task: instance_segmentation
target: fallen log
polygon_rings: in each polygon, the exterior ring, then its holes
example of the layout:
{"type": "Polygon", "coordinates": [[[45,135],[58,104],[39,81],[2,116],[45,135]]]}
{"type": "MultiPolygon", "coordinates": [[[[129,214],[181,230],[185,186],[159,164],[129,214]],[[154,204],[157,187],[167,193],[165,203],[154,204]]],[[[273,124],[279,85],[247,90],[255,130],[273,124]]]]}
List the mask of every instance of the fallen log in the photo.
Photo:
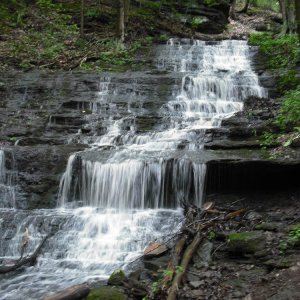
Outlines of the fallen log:
{"type": "Polygon", "coordinates": [[[43,238],[43,239],[32,255],[22,258],[22,255],[20,258],[16,263],[16,264],[9,266],[0,266],[0,274],[3,274],[18,270],[21,267],[28,264],[33,265],[35,264],[38,256],[43,246],[47,239],[48,239],[49,235],[48,235],[43,238]]]}
{"type": "Polygon", "coordinates": [[[190,261],[194,253],[197,249],[203,237],[198,231],[191,244],[189,244],[184,253],[183,256],[180,266],[181,267],[181,271],[176,274],[173,280],[172,285],[169,290],[169,294],[168,295],[167,300],[176,300],[177,294],[177,292],[181,283],[182,279],[185,274],[190,261]]]}
{"type": "Polygon", "coordinates": [[[90,292],[90,289],[88,285],[84,284],[80,284],[78,285],[72,286],[51,296],[44,298],[44,300],[80,300],[85,299],[90,292]]]}

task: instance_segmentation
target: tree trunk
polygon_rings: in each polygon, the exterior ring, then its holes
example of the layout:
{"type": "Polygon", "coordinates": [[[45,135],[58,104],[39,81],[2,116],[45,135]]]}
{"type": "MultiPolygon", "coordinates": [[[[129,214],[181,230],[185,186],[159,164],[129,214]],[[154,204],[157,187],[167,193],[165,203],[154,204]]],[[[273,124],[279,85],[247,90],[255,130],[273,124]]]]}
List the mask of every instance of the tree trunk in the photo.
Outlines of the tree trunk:
{"type": "Polygon", "coordinates": [[[250,0],[246,0],[245,3],[244,7],[239,11],[237,12],[240,13],[247,13],[249,6],[249,4],[250,0]]]}
{"type": "Polygon", "coordinates": [[[231,3],[229,14],[229,16],[231,19],[235,19],[235,12],[236,4],[236,0],[232,0],[231,3]]]}
{"type": "Polygon", "coordinates": [[[299,40],[300,43],[300,2],[299,0],[295,0],[295,12],[296,18],[297,32],[299,40]]]}
{"type": "Polygon", "coordinates": [[[80,18],[80,36],[83,37],[84,35],[84,0],[81,0],[80,18]]]}
{"type": "Polygon", "coordinates": [[[121,43],[123,43],[125,39],[125,16],[124,1],[126,0],[119,0],[119,11],[118,28],[118,37],[121,43]]]}
{"type": "MultiPolygon", "coordinates": [[[[294,33],[296,29],[295,11],[294,2],[293,0],[280,0],[279,2],[280,4],[283,22],[283,26],[281,31],[281,35],[283,35],[289,33],[294,33]]],[[[299,1],[300,0],[295,0],[295,3],[299,1]]]]}
{"type": "Polygon", "coordinates": [[[125,0],[124,3],[125,1],[124,14],[124,21],[126,25],[128,22],[129,16],[130,4],[130,0],[125,0]]]}

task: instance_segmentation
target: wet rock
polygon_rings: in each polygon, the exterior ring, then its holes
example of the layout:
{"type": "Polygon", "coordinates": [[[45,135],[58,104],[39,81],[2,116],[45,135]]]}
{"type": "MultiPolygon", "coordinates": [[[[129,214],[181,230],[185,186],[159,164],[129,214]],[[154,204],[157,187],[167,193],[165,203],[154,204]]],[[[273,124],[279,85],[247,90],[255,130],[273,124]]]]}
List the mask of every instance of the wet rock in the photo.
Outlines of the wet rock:
{"type": "Polygon", "coordinates": [[[192,282],[194,282],[199,281],[200,275],[199,273],[199,275],[193,272],[188,272],[187,275],[187,281],[192,282]]]}
{"type": "Polygon", "coordinates": [[[98,289],[92,290],[87,297],[86,300],[126,300],[127,298],[122,290],[114,287],[109,287],[105,286],[107,287],[102,287],[98,289]]]}
{"type": "Polygon", "coordinates": [[[190,295],[191,299],[203,299],[201,298],[205,296],[205,292],[201,290],[193,290],[189,292],[189,297],[190,295]]]}
{"type": "Polygon", "coordinates": [[[206,240],[198,247],[198,248],[196,253],[194,254],[193,259],[195,266],[195,267],[199,268],[203,267],[207,267],[211,261],[212,260],[211,256],[212,248],[213,250],[213,245],[210,241],[206,240]]]}
{"type": "Polygon", "coordinates": [[[269,254],[267,250],[265,249],[258,251],[254,253],[254,256],[257,258],[261,258],[265,257],[269,254]]]}
{"type": "Polygon", "coordinates": [[[264,261],[264,265],[272,269],[275,268],[280,269],[284,269],[288,268],[292,266],[293,262],[291,259],[285,258],[273,258],[269,260],[265,262],[264,261]]]}
{"type": "Polygon", "coordinates": [[[168,249],[164,244],[156,243],[158,242],[153,242],[145,248],[144,253],[144,257],[154,257],[159,256],[166,252],[168,249]]]}
{"type": "Polygon", "coordinates": [[[275,223],[262,223],[255,226],[256,231],[257,230],[270,231],[278,231],[278,225],[275,223]]]}
{"type": "Polygon", "coordinates": [[[200,287],[200,286],[205,284],[205,281],[203,280],[199,281],[195,281],[189,282],[189,284],[191,287],[196,289],[200,287]]]}
{"type": "Polygon", "coordinates": [[[247,220],[252,221],[257,221],[262,219],[262,215],[254,211],[250,211],[252,212],[247,213],[245,217],[247,220]]]}
{"type": "Polygon", "coordinates": [[[115,270],[110,276],[108,280],[108,284],[111,285],[121,285],[123,281],[126,277],[124,271],[119,269],[120,270],[115,270]]]}
{"type": "Polygon", "coordinates": [[[261,232],[257,232],[253,231],[255,232],[247,232],[233,233],[228,236],[228,245],[227,247],[229,252],[239,254],[240,254],[254,253],[265,249],[266,244],[266,240],[264,236],[261,232]]]}
{"type": "Polygon", "coordinates": [[[158,271],[159,269],[163,269],[167,266],[169,259],[169,257],[167,256],[164,256],[160,257],[149,257],[144,259],[144,264],[145,268],[146,268],[153,271],[158,271]]]}

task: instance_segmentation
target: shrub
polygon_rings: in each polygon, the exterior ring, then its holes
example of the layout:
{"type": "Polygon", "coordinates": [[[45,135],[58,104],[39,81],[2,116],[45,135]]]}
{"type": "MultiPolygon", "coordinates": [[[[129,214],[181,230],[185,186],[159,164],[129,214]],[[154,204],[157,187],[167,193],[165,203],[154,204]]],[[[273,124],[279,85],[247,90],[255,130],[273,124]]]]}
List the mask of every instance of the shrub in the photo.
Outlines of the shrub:
{"type": "Polygon", "coordinates": [[[277,69],[284,68],[296,65],[300,60],[300,51],[298,45],[299,41],[297,35],[286,35],[275,38],[269,33],[254,33],[250,35],[249,42],[252,45],[259,46],[260,51],[267,56],[268,64],[269,69],[277,69]]]}
{"type": "Polygon", "coordinates": [[[295,127],[299,127],[300,125],[300,85],[298,85],[298,87],[294,90],[287,91],[284,95],[282,99],[283,99],[278,116],[276,117],[275,122],[280,128],[284,130],[288,129],[292,130],[295,127]]]}

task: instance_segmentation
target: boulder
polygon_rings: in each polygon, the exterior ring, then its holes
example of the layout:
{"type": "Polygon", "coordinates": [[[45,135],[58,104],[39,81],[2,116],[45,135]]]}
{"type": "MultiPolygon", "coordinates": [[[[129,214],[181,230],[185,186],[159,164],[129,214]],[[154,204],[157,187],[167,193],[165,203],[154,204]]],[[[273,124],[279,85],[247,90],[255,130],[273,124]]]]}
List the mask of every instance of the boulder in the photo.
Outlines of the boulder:
{"type": "Polygon", "coordinates": [[[246,254],[250,253],[253,254],[260,251],[264,250],[266,245],[266,241],[265,237],[262,232],[256,231],[252,231],[254,232],[247,232],[233,233],[228,236],[228,251],[232,253],[241,254],[246,254]]]}
{"type": "Polygon", "coordinates": [[[119,269],[120,270],[115,270],[110,276],[108,280],[108,284],[111,285],[121,285],[123,281],[126,277],[126,276],[123,270],[119,269]]]}

